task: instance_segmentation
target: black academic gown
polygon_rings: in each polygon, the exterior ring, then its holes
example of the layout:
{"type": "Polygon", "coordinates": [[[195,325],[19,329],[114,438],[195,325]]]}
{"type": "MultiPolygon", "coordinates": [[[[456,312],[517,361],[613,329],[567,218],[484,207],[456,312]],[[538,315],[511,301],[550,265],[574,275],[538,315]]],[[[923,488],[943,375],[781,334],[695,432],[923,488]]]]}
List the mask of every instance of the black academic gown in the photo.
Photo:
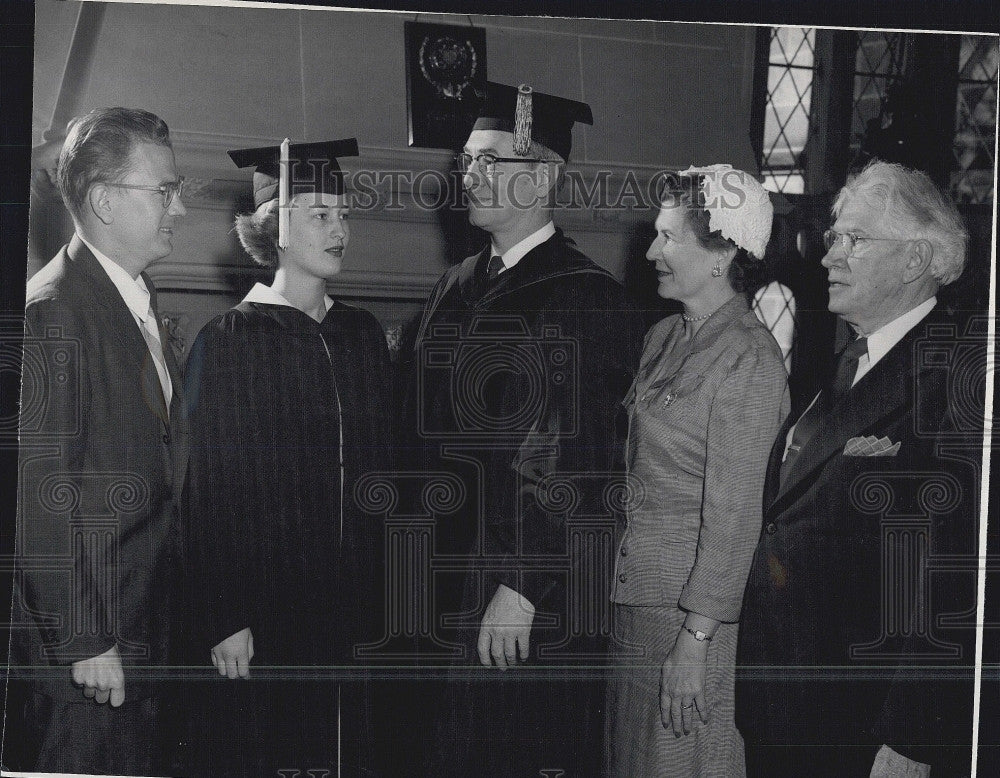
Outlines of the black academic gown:
{"type": "Polygon", "coordinates": [[[206,664],[213,645],[247,626],[255,639],[250,682],[219,679],[208,683],[205,722],[192,745],[192,775],[274,775],[277,769],[327,769],[336,776],[338,758],[349,775],[358,774],[370,747],[369,697],[362,682],[344,682],[337,668],[356,667],[353,648],[376,633],[380,534],[379,520],[362,512],[353,499],[353,485],[367,472],[387,468],[390,359],[382,329],[371,313],[335,302],[321,324],[291,307],[245,302],[208,323],[198,336],[187,365],[194,433],[186,555],[192,579],[190,619],[194,662],[206,664]]]}
{"type": "Polygon", "coordinates": [[[558,231],[492,282],[487,279],[488,249],[446,272],[431,295],[418,331],[409,404],[413,467],[428,478],[459,483],[445,506],[424,497],[413,510],[434,520],[430,639],[421,645],[432,665],[454,665],[439,705],[428,775],[538,775],[540,769],[558,767],[573,775],[592,775],[601,763],[602,675],[580,669],[602,663],[607,635],[613,513],[608,486],[620,472],[621,400],[631,380],[638,328],[619,284],[558,231]],[[527,665],[507,672],[480,667],[476,645],[483,613],[501,583],[524,595],[536,607],[527,665]]]}

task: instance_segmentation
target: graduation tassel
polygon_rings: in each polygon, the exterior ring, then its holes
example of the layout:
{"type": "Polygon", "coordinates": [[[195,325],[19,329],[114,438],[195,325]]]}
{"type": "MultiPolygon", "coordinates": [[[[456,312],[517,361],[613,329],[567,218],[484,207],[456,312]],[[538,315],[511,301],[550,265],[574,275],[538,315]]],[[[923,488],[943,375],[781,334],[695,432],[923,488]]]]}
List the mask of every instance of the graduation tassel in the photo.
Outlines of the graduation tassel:
{"type": "Polygon", "coordinates": [[[278,247],[282,249],[288,248],[289,242],[289,155],[290,141],[286,137],[280,146],[279,171],[279,196],[278,247]]]}
{"type": "Polygon", "coordinates": [[[521,84],[518,88],[515,109],[513,148],[516,155],[521,156],[527,156],[530,150],[532,123],[532,88],[526,84],[521,84]]]}

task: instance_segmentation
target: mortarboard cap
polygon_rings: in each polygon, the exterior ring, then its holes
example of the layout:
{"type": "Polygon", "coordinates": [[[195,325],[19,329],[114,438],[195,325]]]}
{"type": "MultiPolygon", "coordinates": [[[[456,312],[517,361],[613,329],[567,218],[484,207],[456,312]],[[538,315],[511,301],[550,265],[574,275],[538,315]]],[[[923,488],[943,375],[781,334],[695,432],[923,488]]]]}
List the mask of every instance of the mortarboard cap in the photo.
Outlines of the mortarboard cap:
{"type": "Polygon", "coordinates": [[[528,156],[527,146],[530,140],[536,140],[568,161],[572,138],[573,123],[593,124],[593,117],[589,104],[533,91],[530,86],[523,84],[517,87],[487,81],[486,97],[479,117],[474,125],[473,130],[499,130],[513,133],[515,137],[515,153],[521,156],[528,156]]]}
{"type": "MultiPolygon", "coordinates": [[[[289,196],[305,192],[316,192],[332,194],[343,194],[345,189],[344,175],[338,163],[338,157],[356,157],[359,153],[356,137],[333,141],[289,145],[289,196]]],[[[256,166],[253,178],[254,207],[278,197],[280,185],[280,145],[259,148],[232,150],[227,153],[238,168],[256,166]]]]}

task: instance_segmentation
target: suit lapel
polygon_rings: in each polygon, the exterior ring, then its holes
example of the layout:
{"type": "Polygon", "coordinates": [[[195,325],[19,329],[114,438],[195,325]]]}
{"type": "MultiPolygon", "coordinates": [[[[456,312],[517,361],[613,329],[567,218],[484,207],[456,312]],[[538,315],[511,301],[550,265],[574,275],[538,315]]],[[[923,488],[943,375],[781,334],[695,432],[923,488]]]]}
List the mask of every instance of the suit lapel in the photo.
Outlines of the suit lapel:
{"type": "Polygon", "coordinates": [[[67,254],[74,266],[87,278],[94,291],[93,297],[108,313],[111,320],[109,330],[119,341],[133,368],[139,374],[141,386],[150,408],[166,425],[168,420],[164,395],[147,344],[131,311],[125,303],[119,291],[90,250],[78,236],[74,235],[68,247],[67,254]]]}
{"type": "MultiPolygon", "coordinates": [[[[803,447],[782,485],[768,494],[774,494],[774,500],[768,502],[768,513],[781,508],[811,483],[813,474],[832,457],[840,453],[850,438],[864,434],[880,421],[904,408],[908,397],[906,388],[913,379],[913,365],[912,352],[914,340],[923,329],[923,322],[912,329],[867,373],[851,389],[844,398],[826,417],[803,447]]],[[[768,472],[768,485],[777,482],[780,468],[780,452],[775,466],[775,455],[780,446],[783,453],[784,436],[780,436],[772,452],[771,465],[768,472]]]]}
{"type": "Polygon", "coordinates": [[[790,413],[782,425],[770,452],[764,487],[764,498],[763,503],[765,507],[771,505],[778,496],[780,485],[780,471],[786,443],[787,435],[795,420],[790,413]]]}

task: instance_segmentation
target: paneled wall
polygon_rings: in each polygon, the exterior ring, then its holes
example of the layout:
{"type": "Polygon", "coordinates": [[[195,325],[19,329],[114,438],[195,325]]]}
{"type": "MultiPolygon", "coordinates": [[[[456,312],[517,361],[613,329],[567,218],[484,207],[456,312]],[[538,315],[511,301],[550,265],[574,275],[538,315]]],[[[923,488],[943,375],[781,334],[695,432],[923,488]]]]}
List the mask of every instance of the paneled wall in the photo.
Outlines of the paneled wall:
{"type": "MultiPolygon", "coordinates": [[[[103,104],[144,107],[162,116],[171,127],[179,169],[191,182],[187,215],[175,237],[173,255],[150,268],[165,310],[177,318],[188,343],[206,319],[238,300],[259,274],[239,247],[231,230],[234,212],[246,207],[250,173],[232,167],[226,149],[275,143],[287,135],[296,141],[358,136],[363,158],[347,162],[351,169],[448,172],[451,152],[408,147],[403,22],[416,16],[401,14],[112,3],[105,6],[37,0],[34,124],[36,145],[29,273],[53,255],[72,229],[47,176],[67,118],[103,104]]],[[[754,170],[748,137],[754,30],[748,27],[564,19],[473,16],[471,22],[486,29],[488,78],[588,101],[592,107],[596,125],[574,129],[573,167],[591,182],[603,170],[619,183],[631,175],[644,182],[657,170],[723,161],[754,170]]],[[[344,271],[330,291],[369,307],[388,324],[411,317],[447,264],[476,248],[482,237],[465,228],[463,214],[419,208],[406,185],[396,193],[401,209],[356,213],[344,271]]],[[[556,218],[588,253],[621,277],[642,256],[651,213],[641,210],[606,212],[564,208],[556,218]]],[[[418,20],[467,25],[471,18],[421,14],[418,20]]],[[[427,177],[424,195],[433,195],[434,179],[427,177]]]]}

